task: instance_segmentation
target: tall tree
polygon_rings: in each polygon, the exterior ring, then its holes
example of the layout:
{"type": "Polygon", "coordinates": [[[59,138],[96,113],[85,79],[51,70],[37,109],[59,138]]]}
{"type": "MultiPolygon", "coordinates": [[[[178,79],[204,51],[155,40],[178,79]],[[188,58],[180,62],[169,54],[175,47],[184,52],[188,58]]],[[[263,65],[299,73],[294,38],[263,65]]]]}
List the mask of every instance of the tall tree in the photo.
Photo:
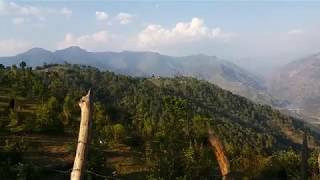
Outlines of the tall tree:
{"type": "Polygon", "coordinates": [[[27,65],[25,61],[21,61],[19,65],[21,69],[25,69],[25,68],[27,65]]]}

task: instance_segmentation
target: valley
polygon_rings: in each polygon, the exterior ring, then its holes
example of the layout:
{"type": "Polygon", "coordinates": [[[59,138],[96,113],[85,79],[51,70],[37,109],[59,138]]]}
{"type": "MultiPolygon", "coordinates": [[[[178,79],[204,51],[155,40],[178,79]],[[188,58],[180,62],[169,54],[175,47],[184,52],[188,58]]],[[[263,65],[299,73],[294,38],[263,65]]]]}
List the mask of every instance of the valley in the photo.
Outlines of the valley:
{"type": "Polygon", "coordinates": [[[312,0],[294,1],[273,0],[269,1],[206,0],[200,2],[191,0],[101,0],[95,1],[79,0],[0,0],[0,180],[222,180],[320,180],[320,2],[312,0]]]}

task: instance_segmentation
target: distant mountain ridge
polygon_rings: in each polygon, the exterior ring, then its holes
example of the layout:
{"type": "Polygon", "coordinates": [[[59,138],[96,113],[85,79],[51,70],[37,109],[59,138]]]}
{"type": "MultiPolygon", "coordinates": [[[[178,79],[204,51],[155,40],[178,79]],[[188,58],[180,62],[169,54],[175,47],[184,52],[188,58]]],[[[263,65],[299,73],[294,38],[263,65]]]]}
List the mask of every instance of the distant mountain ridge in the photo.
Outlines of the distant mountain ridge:
{"type": "Polygon", "coordinates": [[[320,62],[320,53],[319,53],[298,60],[290,63],[283,67],[272,79],[269,86],[270,88],[270,92],[276,97],[288,100],[293,104],[288,108],[297,112],[302,113],[310,117],[320,120],[320,62]]]}
{"type": "Polygon", "coordinates": [[[178,75],[189,76],[203,79],[216,84],[225,89],[226,89],[260,103],[274,105],[279,103],[272,98],[266,91],[265,81],[258,77],[230,62],[218,58],[214,56],[209,56],[201,54],[188,56],[178,57],[168,56],[153,52],[135,52],[131,51],[113,52],[89,52],[79,47],[74,46],[68,48],[52,52],[41,48],[33,48],[26,52],[10,57],[0,57],[0,63],[8,66],[13,64],[17,64],[24,60],[29,66],[35,67],[43,65],[44,63],[51,64],[62,64],[66,62],[72,64],[80,64],[93,66],[103,70],[107,70],[122,74],[136,76],[151,76],[151,75],[167,77],[172,77],[178,75]]]}

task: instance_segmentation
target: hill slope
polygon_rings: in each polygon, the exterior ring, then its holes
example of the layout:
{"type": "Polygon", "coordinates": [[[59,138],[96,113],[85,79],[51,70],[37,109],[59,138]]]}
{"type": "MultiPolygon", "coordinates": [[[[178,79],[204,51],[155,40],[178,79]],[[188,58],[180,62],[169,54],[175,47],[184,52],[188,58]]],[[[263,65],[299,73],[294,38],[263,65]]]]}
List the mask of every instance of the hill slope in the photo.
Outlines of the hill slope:
{"type": "Polygon", "coordinates": [[[68,48],[51,52],[43,49],[37,48],[32,49],[26,52],[13,57],[4,57],[0,58],[0,63],[7,65],[17,64],[22,61],[24,61],[31,66],[41,66],[45,63],[50,64],[54,63],[61,64],[65,62],[73,64],[81,64],[99,68],[101,70],[107,70],[122,74],[134,76],[150,76],[152,75],[166,77],[173,77],[176,75],[181,75],[195,77],[199,79],[203,79],[216,84],[223,88],[231,91],[235,93],[246,97],[259,103],[272,105],[281,106],[281,102],[277,101],[267,93],[263,80],[232,63],[213,56],[200,55],[196,55],[181,57],[173,57],[151,52],[132,52],[128,51],[120,52],[89,52],[78,47],[71,47],[68,48]]]}
{"type": "MultiPolygon", "coordinates": [[[[102,153],[111,148],[113,144],[123,143],[138,152],[136,157],[144,166],[144,180],[147,176],[166,178],[186,177],[193,179],[200,176],[204,179],[211,179],[217,175],[217,165],[210,147],[207,142],[207,125],[211,126],[218,137],[222,140],[230,160],[233,171],[241,174],[245,177],[260,179],[274,177],[281,171],[286,171],[289,177],[299,177],[299,155],[304,127],[304,123],[291,117],[284,115],[268,106],[257,105],[246,99],[231,93],[205,81],[185,77],[167,78],[136,78],[119,75],[108,72],[101,72],[97,69],[73,65],[49,66],[43,69],[34,70],[24,69],[0,69],[1,99],[0,126],[2,133],[6,132],[8,136],[18,133],[39,133],[49,135],[55,132],[62,134],[63,130],[67,137],[76,139],[80,113],[76,103],[88,88],[93,88],[95,105],[93,128],[93,135],[92,150],[89,154],[91,158],[88,168],[110,176],[109,168],[116,169],[121,167],[106,167],[105,163],[111,160],[102,153]],[[7,106],[9,95],[15,98],[17,108],[13,111],[8,111],[7,106]]],[[[309,131],[309,144],[311,148],[317,145],[318,134],[309,131]]],[[[8,147],[1,148],[0,154],[8,151],[8,147]]],[[[28,164],[28,158],[21,162],[28,164]]],[[[69,152],[61,147],[63,153],[69,152]]],[[[74,155],[74,151],[69,151],[71,155],[74,155]]],[[[126,172],[132,172],[129,168],[126,172]]],[[[32,160],[37,162],[42,160],[32,160]]],[[[67,168],[63,166],[57,168],[67,168]]]]}
{"type": "Polygon", "coordinates": [[[320,54],[316,54],[291,63],[282,68],[276,76],[272,80],[270,86],[270,90],[273,95],[280,98],[285,99],[291,102],[293,104],[289,108],[311,117],[313,117],[319,120],[320,118],[320,84],[319,80],[320,76],[320,54]]]}

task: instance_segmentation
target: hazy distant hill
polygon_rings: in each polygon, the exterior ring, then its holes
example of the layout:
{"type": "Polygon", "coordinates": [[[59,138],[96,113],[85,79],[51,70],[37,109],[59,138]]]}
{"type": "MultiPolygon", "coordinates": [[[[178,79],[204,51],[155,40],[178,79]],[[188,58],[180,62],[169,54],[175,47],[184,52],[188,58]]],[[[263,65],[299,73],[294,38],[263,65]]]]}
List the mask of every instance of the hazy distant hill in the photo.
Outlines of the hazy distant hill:
{"type": "Polygon", "coordinates": [[[117,52],[89,52],[78,47],[70,47],[68,48],[51,52],[47,50],[39,48],[34,48],[24,53],[11,57],[4,57],[0,58],[0,63],[7,65],[16,64],[24,60],[29,65],[34,67],[43,65],[45,63],[56,63],[60,64],[66,62],[73,64],[80,64],[89,65],[104,70],[108,70],[123,74],[135,76],[152,76],[150,75],[171,77],[177,75],[189,76],[207,80],[218,85],[223,88],[244,96],[249,98],[257,102],[275,105],[279,105],[279,102],[275,101],[266,91],[263,80],[232,63],[218,58],[214,56],[201,55],[197,55],[178,57],[167,56],[152,52],[133,52],[129,51],[117,52]]]}
{"type": "Polygon", "coordinates": [[[30,66],[34,67],[39,65],[43,65],[45,63],[63,63],[62,59],[61,59],[57,57],[51,52],[47,50],[39,48],[33,48],[24,53],[22,53],[12,57],[0,57],[0,63],[6,65],[18,64],[22,61],[23,61],[27,62],[28,66],[30,66]]]}
{"type": "Polygon", "coordinates": [[[278,74],[274,76],[270,84],[270,90],[272,94],[280,98],[288,100],[292,102],[291,109],[297,112],[303,113],[310,116],[320,117],[320,57],[320,53],[319,53],[288,64],[280,70],[278,74]]]}

